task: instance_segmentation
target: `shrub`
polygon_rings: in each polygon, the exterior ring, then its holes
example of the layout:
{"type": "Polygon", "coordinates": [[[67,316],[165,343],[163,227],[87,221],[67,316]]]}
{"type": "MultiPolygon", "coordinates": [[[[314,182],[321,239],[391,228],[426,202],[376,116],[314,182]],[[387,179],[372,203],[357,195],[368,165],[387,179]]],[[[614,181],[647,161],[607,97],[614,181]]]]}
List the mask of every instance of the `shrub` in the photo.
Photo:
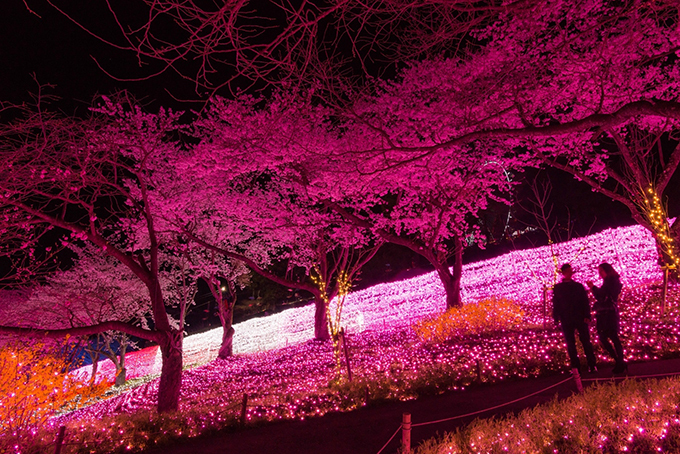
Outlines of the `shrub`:
{"type": "Polygon", "coordinates": [[[430,343],[438,343],[468,335],[477,335],[492,332],[507,330],[520,324],[524,318],[524,312],[517,303],[505,298],[488,298],[475,303],[464,304],[460,307],[450,309],[443,313],[416,323],[414,327],[415,332],[422,341],[430,343]]]}
{"type": "Polygon", "coordinates": [[[57,412],[73,410],[88,403],[101,395],[110,387],[111,383],[105,382],[91,385],[85,376],[80,376],[66,372],[69,365],[64,355],[52,353],[42,344],[29,345],[17,343],[0,348],[0,441],[0,451],[11,446],[21,446],[28,442],[31,434],[57,412]]]}

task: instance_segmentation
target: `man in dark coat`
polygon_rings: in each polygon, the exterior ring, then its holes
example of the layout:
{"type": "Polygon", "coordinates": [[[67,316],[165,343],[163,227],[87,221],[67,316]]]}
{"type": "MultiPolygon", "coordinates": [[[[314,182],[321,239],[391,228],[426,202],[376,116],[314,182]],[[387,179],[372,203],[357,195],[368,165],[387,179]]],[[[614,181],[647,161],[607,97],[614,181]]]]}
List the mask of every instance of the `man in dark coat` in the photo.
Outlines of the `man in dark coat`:
{"type": "Polygon", "coordinates": [[[590,339],[589,324],[591,319],[588,295],[583,285],[572,280],[573,272],[571,265],[565,263],[560,270],[563,277],[562,281],[554,286],[553,293],[553,316],[555,323],[559,323],[563,332],[572,369],[580,370],[580,363],[575,342],[575,332],[577,332],[586,356],[589,372],[596,372],[596,360],[590,339]]]}

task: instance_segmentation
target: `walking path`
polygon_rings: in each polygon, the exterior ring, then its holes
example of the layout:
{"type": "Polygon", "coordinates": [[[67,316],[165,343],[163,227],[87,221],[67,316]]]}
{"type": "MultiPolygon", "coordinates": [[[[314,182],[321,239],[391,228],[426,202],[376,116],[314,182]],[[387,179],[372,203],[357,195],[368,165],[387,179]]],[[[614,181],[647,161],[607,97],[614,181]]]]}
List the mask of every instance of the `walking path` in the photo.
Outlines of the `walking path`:
{"type": "MultiPolygon", "coordinates": [[[[151,454],[275,454],[361,454],[396,453],[400,444],[400,426],[403,413],[410,413],[413,425],[412,432],[412,448],[424,440],[466,424],[479,417],[483,418],[515,412],[549,401],[556,395],[560,398],[568,397],[577,391],[574,382],[568,373],[556,376],[479,386],[465,391],[456,392],[404,402],[394,402],[369,406],[350,412],[328,414],[322,417],[299,421],[287,421],[244,428],[236,431],[225,431],[209,436],[194,438],[174,446],[148,451],[151,454]],[[433,421],[441,421],[431,424],[422,424],[433,421]]],[[[673,359],[629,364],[628,377],[651,378],[680,374],[680,359],[673,359]]],[[[612,380],[611,366],[605,367],[596,374],[583,375],[583,383],[586,387],[597,381],[612,380]]]]}

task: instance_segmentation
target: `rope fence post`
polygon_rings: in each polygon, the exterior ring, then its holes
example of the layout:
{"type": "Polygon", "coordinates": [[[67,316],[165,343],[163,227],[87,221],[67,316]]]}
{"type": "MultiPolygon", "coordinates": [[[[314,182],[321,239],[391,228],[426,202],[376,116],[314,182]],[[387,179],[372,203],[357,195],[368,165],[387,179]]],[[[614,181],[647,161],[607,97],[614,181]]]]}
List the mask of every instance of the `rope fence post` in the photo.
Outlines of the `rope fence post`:
{"type": "Polygon", "coordinates": [[[411,444],[411,413],[403,413],[402,418],[402,445],[401,454],[410,454],[411,450],[410,448],[411,444]]]}
{"type": "Polygon", "coordinates": [[[544,283],[542,288],[543,292],[543,306],[542,310],[543,314],[542,313],[543,323],[543,330],[547,329],[547,296],[548,288],[546,284],[544,283]]]}
{"type": "Polygon", "coordinates": [[[669,268],[666,264],[662,267],[664,272],[663,285],[663,297],[662,302],[661,313],[662,317],[665,315],[667,304],[668,287],[669,281],[669,268]]]}
{"type": "Polygon", "coordinates": [[[55,449],[54,453],[56,454],[60,454],[65,436],[65,433],[66,427],[62,425],[59,429],[57,437],[55,449]]]}
{"type": "Polygon", "coordinates": [[[369,387],[367,386],[366,385],[365,390],[364,402],[366,406],[368,405],[370,400],[370,396],[369,387]]]}
{"type": "Polygon", "coordinates": [[[573,368],[571,371],[574,382],[579,393],[583,393],[583,387],[579,371],[577,368],[573,368]]]}
{"type": "Polygon", "coordinates": [[[244,393],[242,401],[241,409],[240,420],[241,425],[245,425],[246,421],[247,408],[248,398],[248,394],[244,393]]]}

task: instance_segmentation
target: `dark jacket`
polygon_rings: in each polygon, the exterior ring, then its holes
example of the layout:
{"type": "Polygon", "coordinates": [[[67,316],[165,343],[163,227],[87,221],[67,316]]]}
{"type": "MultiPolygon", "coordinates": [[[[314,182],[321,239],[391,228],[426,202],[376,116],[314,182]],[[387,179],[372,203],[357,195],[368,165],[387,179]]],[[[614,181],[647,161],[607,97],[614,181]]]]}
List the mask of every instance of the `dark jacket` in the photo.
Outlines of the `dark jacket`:
{"type": "Polygon", "coordinates": [[[614,332],[618,333],[619,329],[619,316],[617,304],[622,287],[622,285],[618,276],[609,276],[605,278],[601,287],[592,286],[592,291],[596,301],[594,305],[594,309],[596,313],[596,330],[601,333],[614,332]]]}
{"type": "Polygon", "coordinates": [[[617,304],[620,293],[622,289],[622,285],[618,276],[608,276],[604,279],[602,287],[592,286],[592,292],[595,297],[596,301],[593,308],[596,313],[604,311],[608,311],[617,310],[617,304]]]}
{"type": "Polygon", "coordinates": [[[570,325],[581,323],[586,319],[590,319],[590,305],[587,292],[582,284],[574,281],[561,282],[555,285],[553,291],[553,317],[555,321],[570,325]]]}

